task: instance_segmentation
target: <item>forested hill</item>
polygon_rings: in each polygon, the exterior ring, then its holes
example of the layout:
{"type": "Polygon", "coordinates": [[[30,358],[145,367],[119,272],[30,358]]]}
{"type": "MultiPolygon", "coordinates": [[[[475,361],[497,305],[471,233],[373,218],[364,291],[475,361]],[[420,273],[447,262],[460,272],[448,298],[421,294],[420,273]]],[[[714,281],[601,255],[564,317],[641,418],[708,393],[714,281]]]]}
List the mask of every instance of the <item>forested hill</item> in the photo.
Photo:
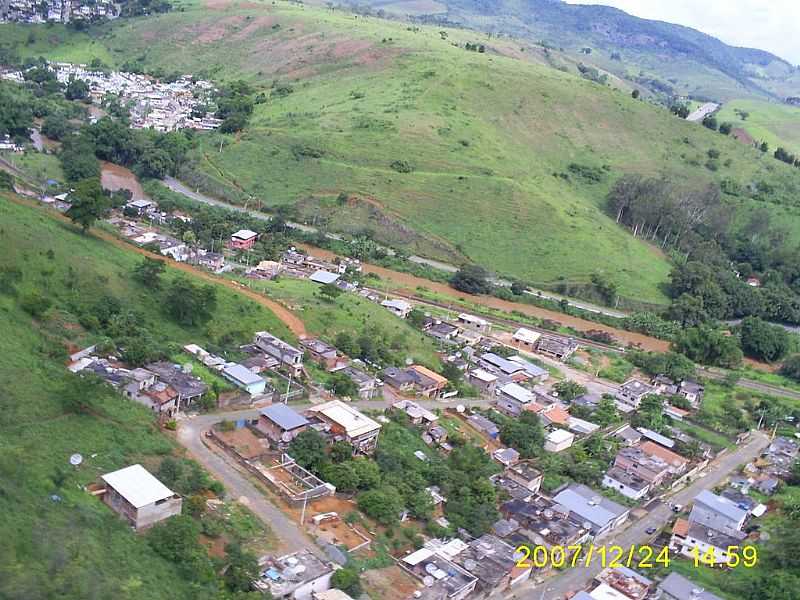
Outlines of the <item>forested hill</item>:
{"type": "Polygon", "coordinates": [[[383,0],[360,0],[355,3],[427,20],[443,20],[488,32],[505,34],[544,42],[569,51],[582,52],[584,48],[602,52],[604,56],[586,56],[589,61],[599,60],[600,65],[619,75],[644,80],[657,76],[659,90],[669,86],[677,93],[684,93],[724,100],[732,94],[758,96],[785,97],[785,84],[795,71],[794,67],[783,59],[763,50],[733,47],[712,36],[690,28],[670,23],[639,18],[608,6],[567,4],[559,0],[441,0],[424,4],[431,7],[420,11],[418,2],[387,2],[383,0]]]}

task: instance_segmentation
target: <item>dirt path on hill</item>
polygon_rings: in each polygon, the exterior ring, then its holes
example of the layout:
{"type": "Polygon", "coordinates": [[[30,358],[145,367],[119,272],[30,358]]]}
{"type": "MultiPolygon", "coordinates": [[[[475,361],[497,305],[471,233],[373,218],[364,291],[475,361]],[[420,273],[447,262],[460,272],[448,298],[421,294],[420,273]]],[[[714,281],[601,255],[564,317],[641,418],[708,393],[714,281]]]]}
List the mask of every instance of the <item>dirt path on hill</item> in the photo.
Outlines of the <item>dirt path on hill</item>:
{"type": "MultiPolygon", "coordinates": [[[[96,229],[91,229],[91,235],[125,250],[132,251],[141,255],[166,261],[168,267],[193,275],[213,284],[224,286],[255,301],[273,312],[290,330],[295,336],[300,337],[307,335],[303,321],[283,305],[236,282],[222,278],[202,269],[198,269],[187,264],[164,259],[164,257],[153,253],[129,243],[106,232],[96,229]]],[[[18,204],[34,208],[39,208],[40,204],[13,197],[12,201],[18,204]]],[[[54,218],[66,223],[72,222],[62,214],[48,211],[54,218]]]]}

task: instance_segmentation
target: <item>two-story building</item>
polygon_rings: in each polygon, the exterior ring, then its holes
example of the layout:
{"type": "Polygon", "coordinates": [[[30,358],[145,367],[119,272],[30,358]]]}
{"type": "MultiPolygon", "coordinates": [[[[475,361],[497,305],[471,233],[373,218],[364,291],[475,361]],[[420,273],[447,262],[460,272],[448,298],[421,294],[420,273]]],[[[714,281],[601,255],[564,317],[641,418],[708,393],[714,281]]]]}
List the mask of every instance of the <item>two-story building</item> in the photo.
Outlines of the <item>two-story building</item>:
{"type": "Polygon", "coordinates": [[[381,428],[380,424],[365,415],[353,407],[339,400],[334,400],[323,404],[312,406],[306,413],[317,418],[328,426],[335,439],[339,438],[351,444],[355,453],[371,454],[376,448],[378,436],[381,428]]]}

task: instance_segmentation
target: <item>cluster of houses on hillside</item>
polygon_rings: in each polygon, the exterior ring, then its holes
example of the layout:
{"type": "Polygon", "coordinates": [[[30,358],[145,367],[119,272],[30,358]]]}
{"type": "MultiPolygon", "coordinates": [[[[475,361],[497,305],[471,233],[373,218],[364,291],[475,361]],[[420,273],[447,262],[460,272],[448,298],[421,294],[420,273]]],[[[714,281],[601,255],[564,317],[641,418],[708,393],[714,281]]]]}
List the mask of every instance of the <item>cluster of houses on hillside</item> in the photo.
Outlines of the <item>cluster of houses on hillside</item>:
{"type": "Polygon", "coordinates": [[[188,408],[208,392],[208,386],[199,378],[191,374],[191,368],[163,361],[151,363],[143,367],[129,368],[115,356],[101,356],[94,345],[72,355],[67,369],[74,373],[91,373],[102,379],[126,397],[151,409],[162,423],[175,417],[178,411],[188,408]]]}
{"type": "MultiPolygon", "coordinates": [[[[131,115],[131,127],[139,129],[153,129],[164,132],[187,128],[202,130],[213,130],[219,127],[223,121],[209,114],[209,109],[215,89],[210,82],[187,77],[182,77],[169,83],[160,81],[150,76],[118,71],[95,70],[83,65],[64,63],[49,63],[47,68],[53,71],[59,82],[66,85],[72,80],[82,80],[89,86],[89,99],[98,106],[111,96],[118,98],[122,104],[129,107],[131,115]]],[[[11,71],[0,75],[5,80],[20,82],[24,80],[23,72],[11,71]]],[[[90,5],[100,11],[105,4],[98,2],[90,5]]],[[[70,7],[70,2],[65,2],[66,6],[70,7]]]]}
{"type": "Polygon", "coordinates": [[[78,20],[94,21],[100,19],[113,19],[119,17],[119,8],[118,4],[108,0],[46,0],[42,1],[26,0],[5,0],[0,3],[0,23],[7,22],[29,23],[33,24],[49,22],[67,23],[78,20]]]}

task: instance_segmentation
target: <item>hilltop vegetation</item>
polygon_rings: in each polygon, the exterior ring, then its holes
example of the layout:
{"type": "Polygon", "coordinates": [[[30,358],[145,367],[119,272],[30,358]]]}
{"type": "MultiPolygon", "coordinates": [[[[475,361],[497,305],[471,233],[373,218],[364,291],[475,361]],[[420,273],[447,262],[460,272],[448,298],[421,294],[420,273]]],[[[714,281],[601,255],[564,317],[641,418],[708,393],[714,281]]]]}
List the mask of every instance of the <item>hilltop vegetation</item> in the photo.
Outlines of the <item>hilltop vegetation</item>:
{"type": "MultiPolygon", "coordinates": [[[[211,560],[190,544],[177,563],[167,559],[167,550],[154,551],[150,536],[137,535],[115,514],[81,488],[103,474],[138,461],[155,470],[163,458],[175,452],[175,444],[159,431],[149,410],[124,399],[105,386],[84,385],[64,368],[68,352],[95,342],[107,343],[92,330],[83,310],[102,300],[109,308],[115,302],[125,309],[115,321],[117,327],[147,328],[160,343],[173,348],[193,340],[212,346],[240,338],[257,327],[286,333],[271,313],[220,287],[217,292],[217,310],[206,324],[194,327],[179,324],[159,306],[159,297],[131,276],[141,257],[80,233],[36,209],[12,203],[4,194],[0,199],[0,392],[4,401],[0,422],[0,549],[0,598],[56,598],[203,599],[224,600],[231,597],[215,584],[211,560]],[[86,458],[80,468],[69,467],[68,457],[78,451],[86,458]]],[[[191,488],[212,486],[204,473],[193,466],[191,488]]],[[[164,276],[164,286],[174,279],[171,268],[164,276]]],[[[183,520],[190,534],[199,525],[183,520]]],[[[175,489],[185,490],[178,481],[175,489]]]]}
{"type": "Polygon", "coordinates": [[[664,304],[669,261],[658,248],[631,236],[606,214],[606,195],[620,175],[634,173],[671,178],[698,190],[715,181],[729,186],[724,201],[745,216],[760,204],[787,223],[797,223],[797,172],[767,156],[611,88],[513,55],[513,41],[484,40],[475,52],[476,34],[360,18],[344,12],[277,3],[258,7],[210,10],[193,7],[145,19],[131,19],[73,35],[58,27],[38,29],[30,46],[24,44],[28,29],[5,26],[0,30],[21,55],[88,61],[96,57],[109,65],[164,75],[187,72],[225,82],[244,77],[266,101],[256,104],[248,126],[241,133],[201,135],[180,176],[195,186],[236,203],[255,202],[268,208],[284,207],[285,214],[347,233],[366,234],[404,250],[455,263],[474,262],[502,275],[544,286],[569,284],[578,290],[599,273],[616,284],[624,304],[664,304]]]}
{"type": "Polygon", "coordinates": [[[443,0],[427,3],[404,0],[388,3],[383,0],[348,0],[348,4],[401,15],[412,14],[418,21],[455,23],[494,34],[505,34],[542,43],[582,57],[596,66],[628,79],[657,94],[686,95],[724,100],[739,97],[765,98],[771,96],[783,99],[799,89],[796,69],[784,59],[762,50],[730,46],[711,36],[690,28],[666,22],[639,18],[609,6],[569,4],[556,0],[530,0],[522,3],[509,0],[443,0]]]}

